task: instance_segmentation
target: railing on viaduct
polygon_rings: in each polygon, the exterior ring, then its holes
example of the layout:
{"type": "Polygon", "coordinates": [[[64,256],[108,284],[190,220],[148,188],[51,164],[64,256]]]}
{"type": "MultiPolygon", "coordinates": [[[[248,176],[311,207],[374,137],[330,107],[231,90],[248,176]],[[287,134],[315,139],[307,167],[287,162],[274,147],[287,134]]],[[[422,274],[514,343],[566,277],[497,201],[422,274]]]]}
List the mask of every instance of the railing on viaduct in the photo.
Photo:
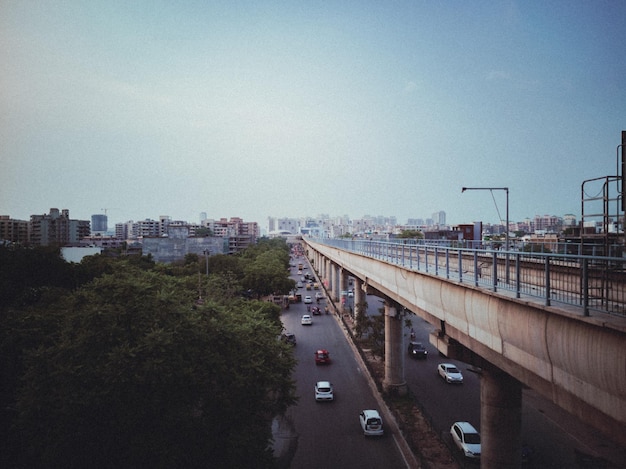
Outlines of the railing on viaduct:
{"type": "Polygon", "coordinates": [[[595,312],[626,316],[626,257],[612,257],[461,248],[410,240],[381,241],[366,239],[315,238],[317,242],[363,255],[421,272],[495,291],[509,291],[517,298],[525,297],[542,301],[546,306],[556,303],[579,309],[582,316],[588,316],[595,312]]]}

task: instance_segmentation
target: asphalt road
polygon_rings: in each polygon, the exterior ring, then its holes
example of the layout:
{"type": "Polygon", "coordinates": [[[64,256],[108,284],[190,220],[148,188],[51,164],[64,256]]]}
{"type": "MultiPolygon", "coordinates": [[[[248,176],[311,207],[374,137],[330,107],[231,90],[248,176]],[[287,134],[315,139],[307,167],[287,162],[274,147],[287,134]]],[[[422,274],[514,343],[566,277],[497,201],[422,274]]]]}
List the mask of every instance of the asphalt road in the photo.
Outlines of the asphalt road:
{"type": "MultiPolygon", "coordinates": [[[[467,364],[440,356],[435,347],[429,344],[428,335],[435,328],[419,317],[410,316],[416,336],[416,341],[422,341],[429,353],[427,360],[417,360],[407,357],[405,363],[405,378],[410,389],[431,420],[434,428],[448,444],[450,444],[449,429],[454,421],[468,421],[480,430],[480,375],[467,364]],[[436,369],[437,363],[448,362],[455,364],[464,375],[464,383],[460,385],[447,384],[438,375],[436,369]]],[[[522,400],[522,441],[532,449],[532,464],[527,467],[542,468],[572,468],[581,467],[576,454],[577,450],[586,454],[603,456],[610,463],[607,467],[626,467],[620,464],[626,453],[580,421],[530,389],[524,389],[522,400]]],[[[408,345],[410,331],[407,327],[405,339],[408,345]]]]}
{"type": "Polygon", "coordinates": [[[407,468],[406,464],[397,446],[395,436],[389,427],[385,427],[386,435],[382,437],[365,437],[360,428],[358,414],[363,409],[379,409],[377,401],[369,385],[365,370],[361,369],[336,319],[331,315],[313,316],[313,326],[300,325],[301,314],[306,314],[306,305],[300,302],[283,311],[282,319],[286,330],[295,333],[297,341],[294,351],[298,362],[294,375],[297,385],[298,404],[290,409],[275,432],[278,437],[283,466],[300,469],[327,467],[356,468],[407,468]],[[316,402],[314,398],[314,384],[320,380],[327,380],[333,383],[335,394],[335,402],[316,402]],[[331,365],[315,365],[314,352],[319,348],[328,349],[332,361],[331,365]]]}

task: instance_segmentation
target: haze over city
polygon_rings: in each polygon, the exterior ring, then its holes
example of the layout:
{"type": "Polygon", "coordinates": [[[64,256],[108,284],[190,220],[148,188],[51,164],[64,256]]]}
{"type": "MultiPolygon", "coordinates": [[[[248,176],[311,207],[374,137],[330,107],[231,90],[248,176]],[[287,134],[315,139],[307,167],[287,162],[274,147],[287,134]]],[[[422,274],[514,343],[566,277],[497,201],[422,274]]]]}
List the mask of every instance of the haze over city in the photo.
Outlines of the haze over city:
{"type": "Polygon", "coordinates": [[[500,223],[506,206],[503,192],[486,192],[461,192],[462,187],[510,187],[510,221],[546,214],[580,214],[581,184],[586,179],[616,174],[616,150],[626,125],[625,2],[575,1],[396,2],[76,2],[4,2],[0,8],[0,165],[0,213],[19,219],[48,212],[50,207],[69,208],[72,218],[85,219],[108,210],[109,224],[168,215],[177,220],[197,221],[202,211],[210,218],[238,217],[264,225],[268,217],[393,215],[401,223],[445,210],[448,224],[473,222],[500,223]]]}

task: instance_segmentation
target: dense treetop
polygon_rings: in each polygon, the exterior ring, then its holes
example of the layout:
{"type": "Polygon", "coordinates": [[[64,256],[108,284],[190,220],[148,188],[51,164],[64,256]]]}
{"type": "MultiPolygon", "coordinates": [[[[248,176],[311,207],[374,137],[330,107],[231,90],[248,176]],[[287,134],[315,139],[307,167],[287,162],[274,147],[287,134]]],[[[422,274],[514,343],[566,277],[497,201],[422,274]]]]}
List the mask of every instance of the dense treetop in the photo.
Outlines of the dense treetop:
{"type": "Polygon", "coordinates": [[[100,255],[86,258],[79,264],[66,264],[54,250],[0,248],[0,371],[2,415],[0,426],[0,465],[8,467],[272,467],[274,460],[268,448],[271,441],[271,419],[295,402],[291,372],[295,364],[292,349],[277,339],[282,330],[279,308],[270,302],[255,300],[268,293],[285,293],[294,285],[286,276],[290,253],[286,244],[267,240],[239,256],[211,256],[207,277],[205,259],[186,258],[180,265],[156,265],[148,258],[110,259],[100,255]]]}

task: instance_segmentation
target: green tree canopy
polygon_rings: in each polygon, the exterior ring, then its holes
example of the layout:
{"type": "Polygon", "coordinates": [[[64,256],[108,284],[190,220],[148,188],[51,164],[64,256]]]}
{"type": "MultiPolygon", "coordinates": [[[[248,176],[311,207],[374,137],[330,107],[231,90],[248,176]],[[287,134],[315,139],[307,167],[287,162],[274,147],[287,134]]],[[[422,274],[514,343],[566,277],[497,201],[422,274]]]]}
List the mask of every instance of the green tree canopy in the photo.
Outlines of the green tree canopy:
{"type": "MultiPolygon", "coordinates": [[[[3,467],[208,467],[273,467],[273,457],[268,449],[271,438],[271,419],[295,402],[291,373],[295,364],[292,348],[275,338],[281,333],[280,308],[268,302],[248,301],[241,298],[241,279],[230,268],[223,274],[188,274],[191,264],[181,269],[163,269],[147,257],[121,260],[92,259],[63,278],[72,278],[61,296],[0,310],[0,381],[1,387],[0,462],[3,467]],[[203,292],[203,303],[198,303],[198,288],[203,292]]],[[[259,249],[254,256],[242,256],[233,266],[244,264],[269,266],[274,270],[284,262],[282,253],[276,261],[271,254],[281,249],[259,249]]],[[[33,285],[46,285],[55,281],[53,275],[33,285]]],[[[58,264],[59,273],[71,264],[58,264]]]]}
{"type": "Polygon", "coordinates": [[[400,234],[397,235],[397,238],[402,239],[423,239],[424,235],[421,231],[417,230],[402,230],[400,234]]]}

